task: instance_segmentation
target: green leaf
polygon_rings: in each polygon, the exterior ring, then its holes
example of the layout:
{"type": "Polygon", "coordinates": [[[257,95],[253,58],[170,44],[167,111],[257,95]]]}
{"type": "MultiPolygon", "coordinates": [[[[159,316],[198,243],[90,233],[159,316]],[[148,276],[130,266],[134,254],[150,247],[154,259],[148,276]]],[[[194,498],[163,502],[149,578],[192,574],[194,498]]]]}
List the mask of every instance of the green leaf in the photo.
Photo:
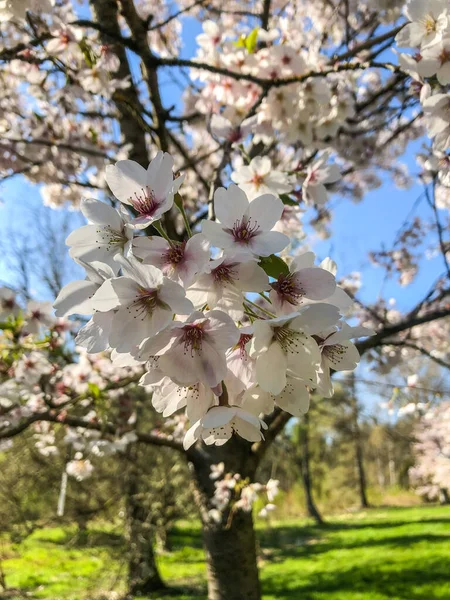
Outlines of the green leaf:
{"type": "Polygon", "coordinates": [[[86,63],[89,68],[94,67],[97,61],[97,58],[92,48],[84,38],[78,44],[83,55],[86,63]]]}
{"type": "Polygon", "coordinates": [[[287,264],[279,257],[273,254],[268,257],[261,257],[259,262],[259,266],[261,266],[268,276],[277,279],[282,274],[287,276],[289,273],[289,268],[287,264]]]}
{"type": "Polygon", "coordinates": [[[237,47],[245,47],[249,54],[253,54],[257,47],[257,41],[259,28],[255,28],[249,35],[245,36],[243,33],[235,43],[233,44],[237,47]]]}
{"type": "Polygon", "coordinates": [[[281,201],[282,199],[283,204],[293,206],[298,206],[299,202],[295,200],[290,197],[289,195],[285,194],[281,194],[280,197],[281,201]]]}
{"type": "Polygon", "coordinates": [[[101,395],[101,392],[99,387],[97,384],[90,382],[89,381],[88,386],[89,392],[92,396],[95,399],[99,399],[101,395]]]}
{"type": "Polygon", "coordinates": [[[253,54],[255,52],[257,45],[257,41],[259,28],[255,28],[246,38],[245,42],[245,46],[249,54],[253,54]]]}

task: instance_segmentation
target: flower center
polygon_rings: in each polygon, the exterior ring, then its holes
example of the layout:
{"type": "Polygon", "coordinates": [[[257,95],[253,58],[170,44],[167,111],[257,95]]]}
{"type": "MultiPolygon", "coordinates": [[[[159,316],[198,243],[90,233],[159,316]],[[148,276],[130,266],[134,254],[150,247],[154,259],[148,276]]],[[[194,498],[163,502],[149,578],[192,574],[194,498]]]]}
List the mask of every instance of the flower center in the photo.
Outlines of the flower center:
{"type": "Polygon", "coordinates": [[[236,347],[239,348],[240,352],[240,357],[243,361],[248,359],[248,353],[246,349],[246,344],[253,338],[253,334],[241,334],[238,343],[236,347]]]}
{"type": "Polygon", "coordinates": [[[236,280],[237,276],[235,269],[238,263],[231,263],[227,264],[223,263],[211,271],[211,273],[216,283],[225,284],[232,284],[236,280]]]}
{"type": "Polygon", "coordinates": [[[35,320],[39,320],[41,319],[43,315],[40,310],[36,309],[38,310],[32,311],[31,316],[31,318],[35,320]]]}
{"type": "Polygon", "coordinates": [[[129,200],[134,208],[140,215],[145,216],[153,216],[159,206],[159,203],[155,196],[154,192],[147,185],[146,188],[141,188],[141,193],[139,194],[135,192],[135,198],[130,197],[129,200]]]}
{"type": "Polygon", "coordinates": [[[202,350],[202,342],[205,334],[203,330],[203,324],[189,324],[183,327],[183,335],[181,340],[184,345],[184,354],[190,353],[192,358],[196,355],[200,355],[202,350]]]}
{"type": "Polygon", "coordinates": [[[107,244],[106,250],[109,251],[117,247],[123,247],[128,240],[126,236],[120,232],[116,230],[112,229],[112,227],[108,225],[97,230],[96,232],[99,237],[96,241],[98,243],[107,244]]]}
{"type": "Polygon", "coordinates": [[[257,173],[255,173],[252,178],[251,181],[255,186],[255,187],[259,189],[260,186],[264,184],[264,176],[257,173]]]}
{"type": "Polygon", "coordinates": [[[241,221],[236,221],[232,229],[231,230],[225,230],[232,234],[236,242],[240,243],[247,244],[251,241],[251,239],[257,235],[260,228],[257,222],[252,223],[251,218],[244,217],[241,221]]]}
{"type": "Polygon", "coordinates": [[[432,15],[427,15],[425,16],[424,21],[424,27],[426,31],[427,35],[428,35],[436,31],[436,22],[432,15]]]}
{"type": "Polygon", "coordinates": [[[302,340],[304,336],[300,332],[290,329],[288,324],[273,329],[273,339],[278,342],[285,353],[290,353],[294,354],[298,353],[298,348],[304,344],[302,340]]]}
{"type": "Polygon", "coordinates": [[[346,348],[342,345],[336,344],[334,345],[330,345],[322,347],[322,352],[332,363],[339,360],[346,352],[346,348]]]}
{"type": "Polygon", "coordinates": [[[164,307],[168,308],[169,307],[158,298],[158,290],[146,289],[142,287],[138,289],[138,293],[137,297],[131,305],[129,309],[130,313],[132,309],[135,311],[134,318],[137,318],[139,316],[144,317],[148,315],[151,315],[157,306],[164,307]]]}
{"type": "Polygon", "coordinates": [[[175,244],[171,247],[165,252],[164,257],[165,262],[169,263],[172,265],[177,265],[182,262],[185,256],[185,250],[186,242],[175,244]]]}
{"type": "Polygon", "coordinates": [[[304,290],[296,281],[293,274],[286,276],[282,274],[278,277],[278,281],[271,284],[272,288],[281,296],[283,300],[293,305],[297,305],[303,296],[305,295],[304,290]]]}

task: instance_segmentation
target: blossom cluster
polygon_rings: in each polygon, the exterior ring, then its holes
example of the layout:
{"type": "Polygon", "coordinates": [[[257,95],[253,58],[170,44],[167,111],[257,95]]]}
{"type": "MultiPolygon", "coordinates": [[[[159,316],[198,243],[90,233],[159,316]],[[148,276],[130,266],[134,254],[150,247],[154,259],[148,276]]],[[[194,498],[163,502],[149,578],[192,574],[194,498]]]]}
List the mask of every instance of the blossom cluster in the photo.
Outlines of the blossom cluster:
{"type": "Polygon", "coordinates": [[[408,471],[411,481],[418,493],[431,499],[439,499],[442,493],[448,495],[450,490],[450,406],[448,400],[429,410],[422,416],[414,432],[415,441],[413,448],[415,459],[415,465],[408,471]]]}
{"type": "Polygon", "coordinates": [[[271,478],[266,484],[251,482],[247,479],[242,478],[240,474],[236,473],[225,473],[225,466],[223,462],[216,465],[211,466],[210,479],[214,480],[214,494],[211,500],[213,507],[209,511],[210,518],[217,523],[222,523],[224,512],[228,512],[228,521],[236,511],[241,510],[245,512],[251,512],[256,502],[264,499],[264,504],[259,512],[259,516],[266,517],[277,508],[273,502],[278,493],[279,481],[271,478]]]}
{"type": "Polygon", "coordinates": [[[396,36],[397,46],[409,49],[399,54],[399,64],[401,69],[412,78],[411,91],[419,96],[428,134],[432,141],[432,145],[427,154],[419,156],[424,178],[437,177],[441,186],[450,188],[450,160],[447,153],[450,146],[450,89],[450,4],[445,0],[410,0],[405,7],[405,16],[409,21],[396,36]]]}
{"type": "Polygon", "coordinates": [[[213,201],[215,220],[205,219],[200,224],[200,231],[192,235],[179,191],[184,177],[173,175],[173,157],[159,151],[147,169],[130,160],[120,161],[106,169],[106,180],[119,205],[117,209],[97,199],[82,200],[81,209],[89,223],[70,234],[67,240],[71,256],[86,269],[86,280],[69,283],[60,293],[54,304],[57,316],[64,317],[74,314],[92,314],[92,319],[79,331],[76,342],[89,352],[112,351],[112,361],[119,366],[145,365],[146,372],[141,380],[142,385],[151,386],[153,407],[167,417],[184,408],[191,425],[184,439],[186,449],[202,438],[207,444],[224,444],[235,432],[249,441],[261,441],[266,425],[259,415],[272,412],[275,405],[298,417],[308,410],[310,390],[317,390],[325,396],[333,394],[329,370],[353,370],[358,363],[359,354],[350,339],[370,334],[365,328],[351,327],[342,319],[342,311],[351,305],[351,300],[335,281],[336,265],[329,259],[316,266],[313,252],[300,253],[289,265],[277,255],[291,243],[288,237],[274,228],[284,212],[280,197],[267,193],[251,198],[236,184],[216,190],[213,201]],[[176,205],[186,221],[188,237],[185,241],[170,239],[163,225],[165,216],[176,205]],[[143,230],[151,226],[156,235],[143,235],[143,230]]]}

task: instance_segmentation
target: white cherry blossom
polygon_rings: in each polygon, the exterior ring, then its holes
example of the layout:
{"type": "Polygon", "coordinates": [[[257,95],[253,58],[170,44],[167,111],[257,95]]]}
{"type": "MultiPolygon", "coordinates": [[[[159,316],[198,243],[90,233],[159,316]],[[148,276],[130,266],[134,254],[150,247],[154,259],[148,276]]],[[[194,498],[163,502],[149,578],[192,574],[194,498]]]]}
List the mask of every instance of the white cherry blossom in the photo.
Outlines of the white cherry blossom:
{"type": "Polygon", "coordinates": [[[244,192],[232,183],[228,189],[220,188],[215,192],[214,201],[214,207],[217,221],[202,221],[202,228],[203,233],[212,245],[232,253],[247,253],[251,256],[267,256],[281,251],[289,244],[289,238],[283,234],[272,230],[282,214],[284,205],[280,199],[268,194],[259,197],[250,202],[244,192]]]}
{"type": "Polygon", "coordinates": [[[249,345],[249,355],[256,359],[256,380],[262,389],[275,395],[280,394],[287,384],[287,370],[292,371],[308,385],[314,387],[317,383],[317,377],[321,358],[318,344],[312,336],[325,328],[336,324],[340,316],[337,308],[330,305],[320,303],[306,306],[299,311],[283,317],[257,321],[253,324],[254,335],[249,345]]]}
{"type": "Polygon", "coordinates": [[[410,0],[405,7],[405,15],[411,22],[406,25],[396,36],[396,43],[401,47],[419,47],[424,48],[440,41],[444,32],[448,25],[448,10],[449,8],[447,0],[410,0]]]}
{"type": "Polygon", "coordinates": [[[255,198],[264,194],[272,194],[277,195],[287,193],[293,190],[293,186],[290,177],[280,171],[273,169],[271,161],[268,157],[254,157],[248,166],[241,166],[238,170],[233,172],[231,176],[232,180],[239,185],[241,189],[245,192],[251,201],[255,198]]]}
{"type": "Polygon", "coordinates": [[[150,264],[160,269],[164,275],[186,287],[190,285],[194,279],[196,275],[204,271],[210,260],[210,256],[209,243],[203,234],[196,234],[190,238],[187,242],[173,242],[171,245],[161,237],[145,237],[141,236],[134,239],[133,244],[133,251],[134,255],[142,259],[144,264],[150,264]]]}
{"type": "Polygon", "coordinates": [[[108,184],[115,197],[126,205],[131,206],[138,215],[131,220],[130,225],[138,229],[144,229],[153,222],[161,218],[163,214],[172,208],[175,194],[183,182],[183,176],[173,180],[173,170],[174,162],[172,157],[169,153],[158,152],[146,170],[135,161],[127,160],[118,161],[115,165],[107,165],[105,177],[108,184]]]}
{"type": "Polygon", "coordinates": [[[290,266],[290,272],[288,275],[280,274],[277,281],[271,283],[272,290],[270,293],[270,298],[277,315],[285,315],[293,312],[296,308],[305,303],[305,299],[318,301],[327,299],[333,295],[336,289],[336,283],[334,275],[327,270],[319,267],[314,267],[314,253],[306,253],[295,257],[290,266]],[[312,263],[309,261],[312,257],[312,263]]]}
{"type": "Polygon", "coordinates": [[[261,267],[253,260],[248,260],[248,256],[241,256],[235,255],[230,257],[224,256],[210,262],[204,273],[198,276],[194,283],[187,290],[186,295],[193,303],[195,308],[199,309],[206,304],[211,309],[220,309],[228,314],[236,321],[240,320],[244,313],[243,304],[246,292],[260,292],[268,289],[269,283],[268,277],[261,267]]]}
{"type": "Polygon", "coordinates": [[[136,259],[124,259],[119,256],[123,275],[105,281],[96,293],[92,300],[92,304],[95,310],[103,312],[115,311],[112,321],[112,327],[109,342],[111,346],[120,352],[130,352],[144,340],[153,336],[170,323],[174,314],[189,314],[192,310],[192,304],[185,296],[185,291],[180,285],[165,277],[159,269],[150,265],[143,265],[136,259]]]}
{"type": "Polygon", "coordinates": [[[103,202],[93,199],[86,199],[81,202],[80,209],[89,224],[74,231],[69,235],[66,241],[67,245],[71,247],[70,253],[73,258],[88,263],[95,261],[109,264],[113,268],[118,269],[118,265],[113,261],[118,254],[127,255],[131,247],[131,242],[133,235],[133,231],[128,225],[127,216],[103,202]]]}
{"type": "Polygon", "coordinates": [[[243,438],[251,442],[256,442],[264,439],[263,430],[267,428],[264,422],[258,417],[237,406],[218,406],[210,409],[203,418],[194,423],[186,434],[183,444],[186,450],[190,448],[198,439],[202,439],[206,445],[222,445],[228,441],[232,436],[234,432],[243,438]]]}
{"type": "Polygon", "coordinates": [[[330,153],[325,152],[307,168],[306,178],[303,184],[302,190],[304,199],[306,203],[316,205],[320,207],[326,204],[328,196],[326,185],[336,183],[341,177],[339,169],[335,164],[327,163],[330,153]]]}
{"type": "Polygon", "coordinates": [[[230,317],[222,311],[216,310],[204,313],[194,311],[185,322],[173,322],[170,326],[142,344],[138,354],[140,359],[146,359],[154,356],[158,357],[158,369],[180,385],[190,385],[201,383],[213,388],[219,385],[227,375],[226,351],[237,343],[239,336],[239,331],[230,317]]]}
{"type": "Polygon", "coordinates": [[[360,356],[356,347],[350,340],[354,338],[363,337],[373,335],[373,331],[367,328],[361,326],[353,327],[344,322],[339,330],[335,327],[320,333],[315,338],[319,345],[321,352],[321,367],[319,375],[318,390],[324,397],[331,397],[333,394],[333,388],[330,375],[330,369],[337,371],[353,371],[359,362],[360,356]]]}

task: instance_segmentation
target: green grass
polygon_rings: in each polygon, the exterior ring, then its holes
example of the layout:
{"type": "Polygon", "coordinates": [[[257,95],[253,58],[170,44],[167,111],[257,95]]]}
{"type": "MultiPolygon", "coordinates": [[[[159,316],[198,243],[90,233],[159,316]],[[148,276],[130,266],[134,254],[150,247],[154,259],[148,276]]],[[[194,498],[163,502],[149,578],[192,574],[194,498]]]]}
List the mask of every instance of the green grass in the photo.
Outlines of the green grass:
{"type": "MultiPolygon", "coordinates": [[[[450,507],[424,507],[375,509],[334,518],[324,527],[311,526],[311,522],[298,520],[258,526],[261,561],[261,576],[265,600],[450,600],[450,507]]],[[[125,568],[122,539],[119,533],[104,528],[92,531],[83,539],[76,537],[71,529],[54,528],[37,531],[19,545],[3,543],[0,552],[6,559],[2,562],[8,585],[27,592],[29,597],[56,600],[94,600],[118,598],[123,591],[125,568]]],[[[159,560],[162,575],[177,591],[170,595],[171,600],[205,600],[205,566],[199,529],[193,524],[180,524],[171,534],[173,552],[161,556],[159,560]]]]}

